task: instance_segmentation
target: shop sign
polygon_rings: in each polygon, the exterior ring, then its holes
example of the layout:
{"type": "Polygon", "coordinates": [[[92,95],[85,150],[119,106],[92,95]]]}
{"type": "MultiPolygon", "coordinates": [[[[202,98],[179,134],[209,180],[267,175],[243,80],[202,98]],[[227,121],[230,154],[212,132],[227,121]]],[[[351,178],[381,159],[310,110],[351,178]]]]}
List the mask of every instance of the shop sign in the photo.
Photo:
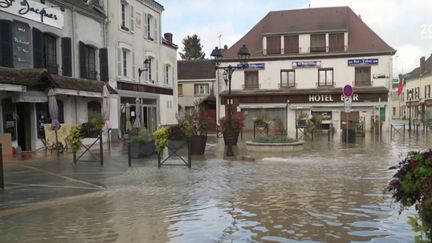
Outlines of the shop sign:
{"type": "Polygon", "coordinates": [[[29,19],[38,22],[61,29],[63,28],[64,24],[64,17],[62,12],[58,9],[52,8],[54,7],[49,7],[39,2],[34,1],[30,0],[0,0],[0,10],[8,13],[29,19]]]}
{"type": "Polygon", "coordinates": [[[292,67],[295,68],[309,68],[320,67],[321,65],[321,61],[301,61],[297,62],[292,62],[292,67]]]}
{"type": "Polygon", "coordinates": [[[13,60],[15,68],[29,68],[33,67],[32,60],[33,60],[32,47],[31,30],[29,25],[21,22],[14,21],[12,26],[13,52],[13,60]]]}
{"type": "Polygon", "coordinates": [[[348,66],[363,65],[378,65],[379,63],[379,62],[378,58],[374,58],[370,59],[348,59],[348,66]]]}
{"type": "MultiPolygon", "coordinates": [[[[338,102],[337,97],[339,96],[337,95],[327,94],[321,95],[323,94],[311,94],[313,95],[309,95],[308,101],[312,103],[317,103],[324,102],[322,103],[331,102],[338,102]]],[[[352,101],[359,101],[359,96],[357,93],[353,93],[351,97],[352,101]]],[[[340,102],[345,102],[345,97],[344,95],[340,95],[340,102]]]]}
{"type": "Polygon", "coordinates": [[[264,70],[265,68],[265,64],[263,63],[252,63],[248,64],[237,64],[237,69],[246,70],[264,70]]]}

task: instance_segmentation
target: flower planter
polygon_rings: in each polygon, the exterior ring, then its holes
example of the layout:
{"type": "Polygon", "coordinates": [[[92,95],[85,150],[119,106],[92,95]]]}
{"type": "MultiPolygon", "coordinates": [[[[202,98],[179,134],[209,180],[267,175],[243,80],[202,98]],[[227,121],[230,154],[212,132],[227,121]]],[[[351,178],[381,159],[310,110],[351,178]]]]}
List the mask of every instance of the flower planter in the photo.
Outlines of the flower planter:
{"type": "Polygon", "coordinates": [[[206,146],[207,136],[205,135],[195,135],[191,137],[190,138],[190,153],[193,155],[204,155],[206,146]]]}
{"type": "Polygon", "coordinates": [[[173,140],[169,139],[167,144],[168,150],[170,154],[180,149],[185,148],[187,147],[187,143],[186,140],[173,140]]]}
{"type": "MultiPolygon", "coordinates": [[[[239,134],[239,132],[233,132],[233,136],[232,145],[237,145],[239,134]]],[[[224,131],[223,133],[224,143],[226,145],[228,145],[228,132],[224,131]]]]}
{"type": "Polygon", "coordinates": [[[142,158],[150,156],[155,152],[155,142],[153,139],[152,141],[145,143],[131,143],[131,157],[135,159],[138,158],[142,158]]]}

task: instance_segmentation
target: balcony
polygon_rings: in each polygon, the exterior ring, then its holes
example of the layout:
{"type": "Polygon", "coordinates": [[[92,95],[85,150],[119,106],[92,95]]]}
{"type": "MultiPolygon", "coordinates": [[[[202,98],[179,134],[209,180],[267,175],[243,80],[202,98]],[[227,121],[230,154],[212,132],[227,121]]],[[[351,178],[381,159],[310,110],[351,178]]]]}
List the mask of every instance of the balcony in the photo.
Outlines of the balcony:
{"type": "Polygon", "coordinates": [[[258,84],[243,84],[242,87],[244,89],[260,89],[260,87],[261,85],[257,83],[258,84]]]}
{"type": "Polygon", "coordinates": [[[279,83],[279,88],[282,89],[296,88],[297,84],[298,83],[294,83],[290,82],[292,83],[279,83]]]}

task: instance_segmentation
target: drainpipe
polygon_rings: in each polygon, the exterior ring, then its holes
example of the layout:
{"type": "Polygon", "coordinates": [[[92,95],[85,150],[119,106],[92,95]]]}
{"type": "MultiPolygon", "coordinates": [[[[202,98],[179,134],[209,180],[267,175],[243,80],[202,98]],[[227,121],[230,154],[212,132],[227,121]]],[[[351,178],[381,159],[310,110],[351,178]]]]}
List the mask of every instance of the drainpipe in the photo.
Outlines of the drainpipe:
{"type": "Polygon", "coordinates": [[[76,77],[76,73],[75,56],[75,21],[74,14],[75,16],[75,7],[76,6],[72,5],[71,10],[71,18],[72,34],[71,38],[72,46],[72,63],[73,77],[76,77]]]}

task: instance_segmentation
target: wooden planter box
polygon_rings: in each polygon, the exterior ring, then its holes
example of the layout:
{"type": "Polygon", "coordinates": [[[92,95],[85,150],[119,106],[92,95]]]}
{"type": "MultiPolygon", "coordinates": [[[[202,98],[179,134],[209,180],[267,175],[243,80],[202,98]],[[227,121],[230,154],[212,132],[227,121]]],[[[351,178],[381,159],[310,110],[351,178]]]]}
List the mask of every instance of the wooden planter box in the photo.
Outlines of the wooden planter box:
{"type": "Polygon", "coordinates": [[[135,159],[138,158],[142,158],[150,156],[154,154],[155,150],[155,142],[153,139],[151,142],[143,143],[131,143],[131,157],[135,159]]]}
{"type": "MultiPolygon", "coordinates": [[[[239,132],[233,132],[233,136],[232,145],[237,145],[239,134],[239,132]]],[[[228,145],[228,134],[225,130],[223,133],[224,143],[226,145],[228,145]]]]}
{"type": "Polygon", "coordinates": [[[204,155],[206,146],[207,136],[205,135],[197,135],[190,137],[190,153],[193,155],[204,155]]]}

